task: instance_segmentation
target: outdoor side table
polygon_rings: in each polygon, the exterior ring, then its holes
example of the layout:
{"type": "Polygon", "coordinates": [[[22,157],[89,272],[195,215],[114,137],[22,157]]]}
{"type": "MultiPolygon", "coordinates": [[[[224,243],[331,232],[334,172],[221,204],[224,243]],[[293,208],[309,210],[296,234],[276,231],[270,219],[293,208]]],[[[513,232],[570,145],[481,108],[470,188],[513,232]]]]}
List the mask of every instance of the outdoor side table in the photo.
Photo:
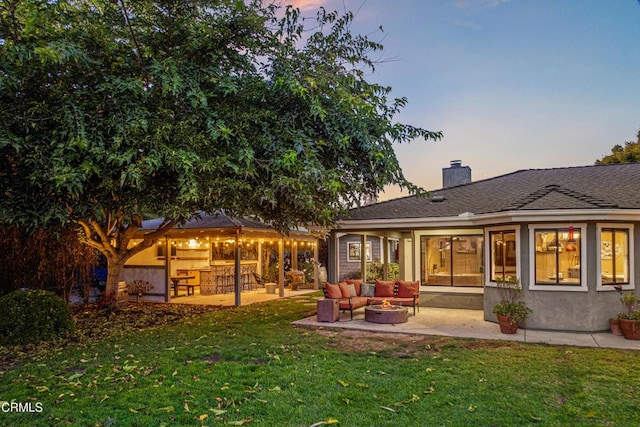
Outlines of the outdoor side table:
{"type": "Polygon", "coordinates": [[[322,300],[317,300],[317,320],[320,322],[334,322],[339,320],[339,301],[331,299],[326,299],[322,300]]]}

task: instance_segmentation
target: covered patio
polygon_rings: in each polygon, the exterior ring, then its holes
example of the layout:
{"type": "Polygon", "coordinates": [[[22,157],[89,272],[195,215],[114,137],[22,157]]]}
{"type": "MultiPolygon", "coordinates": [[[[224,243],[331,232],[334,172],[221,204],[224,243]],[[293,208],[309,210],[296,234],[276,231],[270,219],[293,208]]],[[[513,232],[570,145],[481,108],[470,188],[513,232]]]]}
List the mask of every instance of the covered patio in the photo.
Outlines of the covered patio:
{"type": "MultiPolygon", "coordinates": [[[[217,297],[232,295],[234,305],[242,305],[241,297],[254,294],[267,293],[276,297],[284,297],[288,287],[295,289],[302,287],[318,289],[318,270],[316,261],[318,257],[317,238],[305,230],[293,230],[284,235],[264,223],[246,218],[232,218],[219,211],[212,215],[198,214],[191,220],[170,230],[155,246],[141,252],[130,259],[125,266],[121,279],[129,285],[130,296],[148,301],[170,302],[178,298],[182,303],[186,298],[217,297]],[[142,291],[131,290],[134,283],[141,284],[142,291]]],[[[145,233],[157,228],[163,219],[159,218],[143,222],[139,239],[134,239],[132,245],[137,244],[145,233]]]]}

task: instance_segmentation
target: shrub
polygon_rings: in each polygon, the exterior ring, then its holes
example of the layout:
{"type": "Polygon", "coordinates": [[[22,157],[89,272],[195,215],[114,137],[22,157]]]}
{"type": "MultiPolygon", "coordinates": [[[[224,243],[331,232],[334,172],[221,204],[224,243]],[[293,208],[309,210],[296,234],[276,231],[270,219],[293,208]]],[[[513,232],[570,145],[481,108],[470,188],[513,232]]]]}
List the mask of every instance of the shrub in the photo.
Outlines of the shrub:
{"type": "Polygon", "coordinates": [[[0,298],[0,345],[27,344],[66,336],[74,331],[75,325],[71,312],[68,306],[61,298],[50,292],[39,290],[19,290],[10,293],[0,298]]]}

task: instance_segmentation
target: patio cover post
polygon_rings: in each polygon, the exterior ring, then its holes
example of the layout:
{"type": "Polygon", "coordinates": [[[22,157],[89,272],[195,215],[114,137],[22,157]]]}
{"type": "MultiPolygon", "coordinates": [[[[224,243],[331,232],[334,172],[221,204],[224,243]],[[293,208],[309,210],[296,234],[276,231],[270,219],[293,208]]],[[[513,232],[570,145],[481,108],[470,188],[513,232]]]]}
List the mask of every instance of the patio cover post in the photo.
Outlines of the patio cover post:
{"type": "Polygon", "coordinates": [[[234,262],[234,281],[235,303],[236,307],[241,305],[240,279],[241,265],[241,246],[239,240],[239,236],[236,234],[234,244],[235,253],[234,262]]]}
{"type": "Polygon", "coordinates": [[[367,235],[362,233],[361,238],[360,262],[361,272],[361,276],[362,280],[366,283],[367,280],[366,275],[367,250],[366,244],[367,242],[367,235]]]}
{"type": "Polygon", "coordinates": [[[389,240],[387,236],[383,237],[383,280],[387,281],[389,278],[389,240]]]}
{"type": "Polygon", "coordinates": [[[165,294],[164,296],[165,302],[170,302],[170,286],[171,280],[170,282],[171,272],[171,246],[169,238],[165,237],[164,245],[165,249],[164,254],[165,252],[165,294]]]}
{"type": "Polygon", "coordinates": [[[297,241],[292,239],[291,242],[291,270],[294,270],[292,271],[298,270],[297,256],[298,250],[297,246],[298,242],[297,241]]]}
{"type": "Polygon", "coordinates": [[[319,256],[318,241],[317,241],[313,243],[314,252],[313,259],[314,260],[313,265],[314,285],[314,289],[319,289],[319,279],[318,258],[319,256]]]}
{"type": "Polygon", "coordinates": [[[279,266],[278,272],[279,294],[280,298],[285,296],[284,291],[284,236],[279,241],[279,261],[278,268],[279,266]]]}

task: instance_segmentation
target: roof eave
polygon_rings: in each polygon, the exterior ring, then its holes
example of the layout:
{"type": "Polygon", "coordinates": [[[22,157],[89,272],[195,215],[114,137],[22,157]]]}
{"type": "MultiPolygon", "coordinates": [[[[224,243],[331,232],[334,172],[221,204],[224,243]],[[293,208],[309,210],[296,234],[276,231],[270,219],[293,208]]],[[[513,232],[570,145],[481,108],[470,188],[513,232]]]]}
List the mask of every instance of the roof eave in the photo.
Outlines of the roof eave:
{"type": "Polygon", "coordinates": [[[558,210],[528,211],[522,210],[480,214],[465,213],[452,217],[395,218],[391,219],[345,220],[338,222],[336,229],[341,231],[348,230],[397,229],[409,229],[451,227],[465,227],[484,226],[494,224],[531,222],[603,221],[640,221],[640,209],[556,209],[558,210]]]}

